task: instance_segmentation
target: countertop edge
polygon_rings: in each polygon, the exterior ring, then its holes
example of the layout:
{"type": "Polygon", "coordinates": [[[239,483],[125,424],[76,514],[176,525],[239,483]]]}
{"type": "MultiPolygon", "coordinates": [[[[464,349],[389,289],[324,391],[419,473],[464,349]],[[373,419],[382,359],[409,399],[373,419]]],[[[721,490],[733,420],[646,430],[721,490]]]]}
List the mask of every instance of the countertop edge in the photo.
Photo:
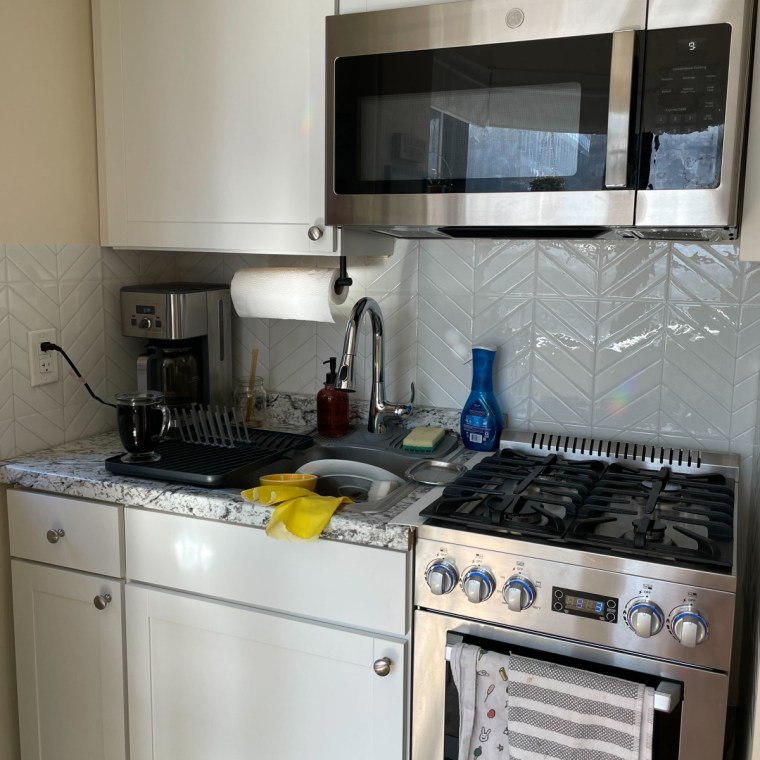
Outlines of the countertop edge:
{"type": "MultiPolygon", "coordinates": [[[[104,470],[103,461],[119,448],[115,434],[102,434],[98,436],[0,463],[0,483],[10,487],[16,486],[69,497],[82,498],[130,507],[142,508],[260,528],[266,527],[273,511],[271,507],[245,501],[236,491],[204,489],[181,484],[160,482],[114,475],[104,470]]],[[[364,515],[357,513],[335,514],[320,539],[404,552],[410,551],[410,530],[409,526],[388,524],[395,516],[409,507],[419,496],[413,492],[385,515],[364,515]]]]}

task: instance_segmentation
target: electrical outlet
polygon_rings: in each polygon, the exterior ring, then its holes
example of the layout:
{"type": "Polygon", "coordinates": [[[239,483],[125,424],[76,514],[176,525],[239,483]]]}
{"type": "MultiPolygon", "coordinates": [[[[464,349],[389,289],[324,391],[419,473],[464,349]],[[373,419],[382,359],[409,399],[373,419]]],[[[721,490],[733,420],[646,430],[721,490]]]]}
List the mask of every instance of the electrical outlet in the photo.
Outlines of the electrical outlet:
{"type": "Polygon", "coordinates": [[[57,382],[59,378],[59,368],[58,358],[55,351],[42,351],[40,347],[43,342],[56,343],[56,329],[51,329],[28,331],[28,348],[31,386],[35,387],[45,384],[57,382]]]}

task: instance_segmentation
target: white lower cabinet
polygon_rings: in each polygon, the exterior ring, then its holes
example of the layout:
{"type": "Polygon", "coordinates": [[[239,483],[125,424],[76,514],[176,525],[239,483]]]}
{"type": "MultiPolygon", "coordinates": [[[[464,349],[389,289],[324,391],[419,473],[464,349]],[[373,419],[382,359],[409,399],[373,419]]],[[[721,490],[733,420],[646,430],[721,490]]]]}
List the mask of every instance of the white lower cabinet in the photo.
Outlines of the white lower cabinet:
{"type": "Polygon", "coordinates": [[[273,758],[280,760],[353,760],[357,757],[380,760],[399,760],[403,758],[404,642],[221,602],[130,584],[126,590],[131,760],[187,760],[273,758]],[[383,677],[374,671],[375,662],[379,670],[390,662],[390,672],[383,677]]]}
{"type": "Polygon", "coordinates": [[[31,563],[14,558],[12,565],[13,598],[21,749],[23,760],[122,760],[126,759],[122,607],[123,581],[31,563]]]}
{"type": "Polygon", "coordinates": [[[126,760],[126,740],[124,634],[123,621],[123,519],[121,507],[84,500],[12,489],[7,493],[21,755],[22,760],[126,760]]]}
{"type": "Polygon", "coordinates": [[[261,529],[130,508],[125,510],[126,573],[126,617],[131,760],[248,760],[255,758],[285,760],[402,760],[406,757],[410,554],[323,540],[297,544],[270,540],[261,529]]]}
{"type": "Polygon", "coordinates": [[[12,489],[8,494],[8,507],[22,760],[264,760],[404,760],[408,755],[408,646],[411,611],[409,576],[411,553],[326,541],[292,544],[272,541],[258,528],[12,489]]]}

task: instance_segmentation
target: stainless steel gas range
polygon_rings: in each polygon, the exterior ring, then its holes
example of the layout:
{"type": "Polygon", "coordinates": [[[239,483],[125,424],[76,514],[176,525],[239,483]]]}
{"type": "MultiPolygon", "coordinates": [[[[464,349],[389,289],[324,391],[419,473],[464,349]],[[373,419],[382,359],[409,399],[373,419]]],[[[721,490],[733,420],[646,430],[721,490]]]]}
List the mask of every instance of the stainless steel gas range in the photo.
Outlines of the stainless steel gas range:
{"type": "Polygon", "coordinates": [[[456,760],[458,724],[456,694],[445,658],[449,645],[464,640],[506,653],[515,652],[626,678],[655,687],[654,760],[720,760],[723,751],[736,589],[736,507],[739,459],[735,456],[552,435],[512,433],[503,434],[500,452],[476,457],[472,467],[451,484],[432,493],[419,515],[415,553],[415,614],[413,676],[412,760],[456,760]]]}

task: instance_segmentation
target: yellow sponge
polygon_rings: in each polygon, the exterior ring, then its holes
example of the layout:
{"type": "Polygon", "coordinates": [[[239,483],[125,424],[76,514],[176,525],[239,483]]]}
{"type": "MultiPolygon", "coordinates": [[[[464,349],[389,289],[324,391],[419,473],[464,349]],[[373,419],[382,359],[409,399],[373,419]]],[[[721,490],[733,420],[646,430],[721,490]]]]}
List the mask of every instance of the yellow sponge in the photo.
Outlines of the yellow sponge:
{"type": "Polygon", "coordinates": [[[416,427],[405,438],[402,443],[402,448],[406,450],[413,451],[432,452],[443,437],[446,431],[442,427],[416,427]]]}

